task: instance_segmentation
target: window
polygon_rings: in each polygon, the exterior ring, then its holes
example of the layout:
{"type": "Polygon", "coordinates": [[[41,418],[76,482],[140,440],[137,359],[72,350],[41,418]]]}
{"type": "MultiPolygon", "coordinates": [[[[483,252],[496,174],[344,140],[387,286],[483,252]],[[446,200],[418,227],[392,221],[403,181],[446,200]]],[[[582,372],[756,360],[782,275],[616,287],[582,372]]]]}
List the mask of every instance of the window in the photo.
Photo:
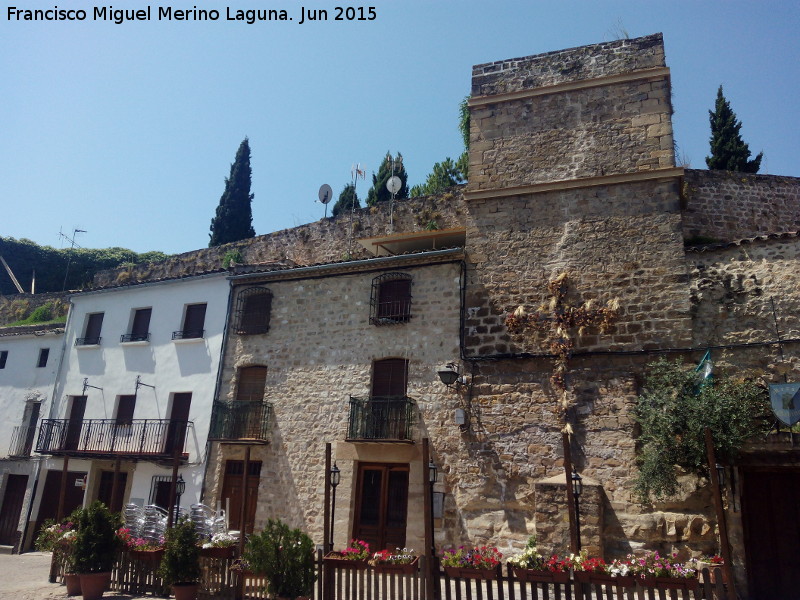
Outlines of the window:
{"type": "Polygon", "coordinates": [[[100,335],[104,316],[104,313],[93,313],[88,315],[87,314],[84,332],[84,337],[76,339],[76,345],[80,346],[85,345],[99,345],[101,341],[100,335]]]}
{"type": "Polygon", "coordinates": [[[236,320],[236,333],[244,335],[268,333],[270,317],[272,297],[270,289],[255,287],[246,289],[239,293],[236,320]]]}
{"type": "Polygon", "coordinates": [[[381,275],[373,279],[370,305],[371,309],[370,322],[376,325],[394,324],[407,322],[411,317],[411,287],[412,279],[410,275],[403,273],[393,272],[381,275]]]}
{"type": "Polygon", "coordinates": [[[265,387],[267,372],[267,367],[259,366],[251,366],[239,368],[239,379],[237,387],[236,402],[262,402],[264,397],[265,387]]]}
{"type": "Polygon", "coordinates": [[[121,335],[121,342],[133,342],[148,341],[150,337],[149,328],[152,308],[142,308],[134,310],[131,326],[130,333],[121,335]]]}
{"type": "Polygon", "coordinates": [[[118,399],[117,409],[115,422],[116,426],[130,426],[132,425],[136,399],[136,395],[121,395],[118,399]]]}
{"type": "Polygon", "coordinates": [[[0,352],[0,369],[4,369],[6,364],[8,355],[8,351],[4,350],[0,352]]]}
{"type": "Polygon", "coordinates": [[[400,358],[390,358],[388,359],[378,360],[374,361],[373,366],[372,397],[406,397],[407,380],[408,360],[400,358]]]}
{"type": "Polygon", "coordinates": [[[39,354],[38,362],[37,364],[37,368],[41,368],[46,367],[48,361],[49,353],[49,348],[41,348],[39,354]]]}
{"type": "Polygon", "coordinates": [[[204,323],[207,304],[203,303],[201,304],[194,304],[186,305],[182,330],[173,332],[173,339],[183,339],[202,338],[204,335],[204,323]]]}

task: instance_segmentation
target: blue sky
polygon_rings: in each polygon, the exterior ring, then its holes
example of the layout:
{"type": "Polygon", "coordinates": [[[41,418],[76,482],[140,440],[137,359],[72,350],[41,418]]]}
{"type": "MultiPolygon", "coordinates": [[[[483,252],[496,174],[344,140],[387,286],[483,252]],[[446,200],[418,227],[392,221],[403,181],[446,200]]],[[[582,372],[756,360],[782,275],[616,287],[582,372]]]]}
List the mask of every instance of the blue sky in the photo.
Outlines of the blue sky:
{"type": "MultiPolygon", "coordinates": [[[[0,180],[2,184],[0,234],[63,248],[59,230],[85,229],[76,239],[83,248],[121,246],[137,251],[182,252],[208,246],[208,229],[239,143],[248,135],[252,150],[254,227],[258,235],[317,220],[324,216],[324,207],[315,201],[320,184],[329,183],[337,194],[350,179],[351,164],[361,162],[371,174],[387,151],[403,153],[411,185],[422,182],[435,162],[463,151],[457,125],[457,103],[470,92],[471,65],[616,39],[624,29],[632,38],[663,31],[673,87],[675,137],[681,154],[695,168],[705,168],[709,134],[708,115],[720,83],[743,125],[742,135],[754,153],[765,151],[761,173],[800,176],[798,100],[800,93],[800,4],[794,1],[708,2],[592,1],[562,0],[557,2],[372,0],[377,19],[359,22],[334,22],[336,2],[222,2],[195,0],[196,8],[222,11],[217,22],[158,22],[154,2],[152,21],[117,24],[91,20],[92,3],[83,0],[4,2],[0,22],[0,180]],[[84,8],[90,15],[84,22],[19,22],[8,19],[8,8],[53,8],[84,8]],[[248,24],[225,20],[225,9],[285,8],[295,21],[248,24]],[[300,7],[328,10],[330,20],[299,24],[300,7]]],[[[147,8],[147,0],[127,0],[114,8],[147,8]]],[[[364,199],[369,184],[359,181],[359,196],[364,199]]]]}

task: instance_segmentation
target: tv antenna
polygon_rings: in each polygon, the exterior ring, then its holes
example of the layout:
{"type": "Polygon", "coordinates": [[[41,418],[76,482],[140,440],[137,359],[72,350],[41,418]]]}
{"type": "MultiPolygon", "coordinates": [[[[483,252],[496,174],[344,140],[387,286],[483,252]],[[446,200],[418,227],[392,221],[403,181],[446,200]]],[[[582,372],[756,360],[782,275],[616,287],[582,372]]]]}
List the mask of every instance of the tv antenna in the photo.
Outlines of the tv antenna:
{"type": "Polygon", "coordinates": [[[391,193],[390,208],[390,231],[393,231],[393,211],[396,195],[402,188],[403,183],[400,177],[394,175],[396,164],[400,169],[402,166],[402,156],[398,154],[396,159],[389,153],[387,156],[387,164],[390,164],[392,176],[387,180],[386,185],[387,190],[391,193]]]}
{"type": "Polygon", "coordinates": [[[327,207],[332,197],[333,193],[331,186],[327,184],[323,184],[319,189],[318,196],[318,201],[325,205],[325,218],[327,218],[327,207]]]}
{"type": "Polygon", "coordinates": [[[64,281],[62,287],[62,292],[65,291],[68,275],[69,269],[74,248],[77,246],[80,250],[82,247],[76,244],[75,239],[77,233],[85,233],[88,231],[75,228],[72,234],[72,238],[67,237],[60,229],[59,236],[64,239],[70,242],[70,250],[68,256],[68,261],[67,263],[64,281]]]}
{"type": "Polygon", "coordinates": [[[360,178],[365,180],[365,175],[366,169],[362,163],[354,163],[351,168],[351,173],[353,189],[353,197],[351,203],[349,234],[348,251],[348,256],[352,256],[353,221],[354,219],[355,205],[357,196],[356,192],[357,180],[360,178]]]}

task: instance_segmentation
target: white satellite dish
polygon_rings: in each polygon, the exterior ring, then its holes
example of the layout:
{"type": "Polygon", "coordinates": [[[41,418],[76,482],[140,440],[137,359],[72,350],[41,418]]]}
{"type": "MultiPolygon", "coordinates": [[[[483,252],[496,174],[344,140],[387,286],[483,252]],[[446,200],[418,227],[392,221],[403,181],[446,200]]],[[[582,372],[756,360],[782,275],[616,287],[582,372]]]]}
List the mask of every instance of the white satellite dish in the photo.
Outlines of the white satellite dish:
{"type": "Polygon", "coordinates": [[[318,197],[320,203],[326,204],[330,201],[333,195],[333,191],[330,185],[324,184],[319,188],[318,197]]]}
{"type": "Polygon", "coordinates": [[[392,176],[387,180],[386,187],[389,192],[394,195],[399,192],[402,187],[402,180],[397,176],[392,176]]]}

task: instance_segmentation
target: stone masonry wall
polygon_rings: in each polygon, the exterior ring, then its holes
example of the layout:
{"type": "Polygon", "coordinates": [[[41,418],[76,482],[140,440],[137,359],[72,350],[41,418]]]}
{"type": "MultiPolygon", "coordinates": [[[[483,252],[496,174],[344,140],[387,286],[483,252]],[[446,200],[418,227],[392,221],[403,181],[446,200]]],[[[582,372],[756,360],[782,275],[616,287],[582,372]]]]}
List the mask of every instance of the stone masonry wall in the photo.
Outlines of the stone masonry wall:
{"type": "Polygon", "coordinates": [[[509,188],[546,182],[643,171],[674,166],[669,78],[662,73],[653,77],[613,83],[571,91],[555,91],[541,95],[492,101],[494,95],[507,91],[533,90],[542,86],[632,72],[643,68],[664,66],[661,35],[570,50],[476,67],[473,72],[473,97],[471,101],[470,170],[468,189],[473,191],[509,188]],[[640,47],[648,49],[641,56],[637,52],[640,47]]]}
{"type": "Polygon", "coordinates": [[[685,208],[683,212],[683,222],[684,236],[689,242],[700,237],[710,241],[726,242],[771,233],[796,231],[800,230],[800,178],[769,175],[755,175],[722,171],[692,170],[686,169],[684,177],[685,208]]]}

